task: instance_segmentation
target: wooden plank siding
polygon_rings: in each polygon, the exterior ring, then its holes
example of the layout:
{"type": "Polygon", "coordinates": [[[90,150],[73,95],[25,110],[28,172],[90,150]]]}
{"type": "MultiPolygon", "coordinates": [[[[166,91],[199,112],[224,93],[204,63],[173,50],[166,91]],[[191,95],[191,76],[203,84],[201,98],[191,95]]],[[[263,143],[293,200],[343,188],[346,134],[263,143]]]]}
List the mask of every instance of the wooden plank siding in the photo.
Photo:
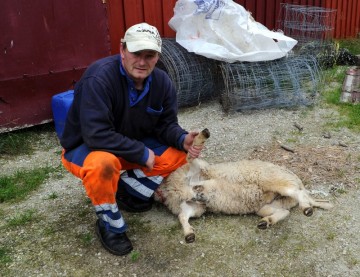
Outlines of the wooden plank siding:
{"type": "MultiPolygon", "coordinates": [[[[336,38],[348,38],[357,37],[360,32],[360,0],[235,0],[233,1],[241,5],[252,14],[255,20],[261,23],[271,30],[276,30],[278,26],[278,22],[282,3],[310,6],[314,6],[337,10],[333,35],[336,38]]],[[[120,38],[123,37],[125,30],[132,25],[144,21],[157,27],[160,33],[164,37],[175,37],[175,33],[168,25],[169,20],[172,18],[176,0],[108,0],[109,20],[112,53],[118,53],[119,43],[120,38]]]]}
{"type": "Polygon", "coordinates": [[[79,79],[89,64],[95,60],[110,54],[110,37],[108,32],[107,7],[102,1],[94,0],[39,0],[35,1],[21,0],[1,0],[0,9],[0,43],[2,51],[0,51],[0,133],[52,121],[51,99],[53,95],[73,88],[74,83],[79,79]]]}

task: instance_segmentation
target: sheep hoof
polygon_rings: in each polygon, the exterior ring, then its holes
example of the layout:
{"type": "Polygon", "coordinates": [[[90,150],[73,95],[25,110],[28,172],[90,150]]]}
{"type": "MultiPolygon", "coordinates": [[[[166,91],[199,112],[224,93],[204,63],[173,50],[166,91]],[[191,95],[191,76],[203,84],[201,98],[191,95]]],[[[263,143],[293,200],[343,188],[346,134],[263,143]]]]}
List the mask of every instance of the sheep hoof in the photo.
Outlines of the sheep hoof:
{"type": "Polygon", "coordinates": [[[261,220],[258,224],[257,227],[260,229],[264,229],[262,230],[267,229],[268,225],[266,221],[265,220],[261,220]]]}
{"type": "Polygon", "coordinates": [[[203,136],[207,139],[210,137],[210,132],[206,127],[203,131],[202,129],[202,132],[201,132],[203,136]]]}
{"type": "Polygon", "coordinates": [[[195,234],[193,233],[186,235],[185,238],[186,243],[193,243],[195,240],[195,234]]]}
{"type": "Polygon", "coordinates": [[[307,207],[309,208],[304,209],[303,214],[304,212],[304,215],[308,216],[308,217],[313,215],[313,208],[311,207],[307,207]]]}

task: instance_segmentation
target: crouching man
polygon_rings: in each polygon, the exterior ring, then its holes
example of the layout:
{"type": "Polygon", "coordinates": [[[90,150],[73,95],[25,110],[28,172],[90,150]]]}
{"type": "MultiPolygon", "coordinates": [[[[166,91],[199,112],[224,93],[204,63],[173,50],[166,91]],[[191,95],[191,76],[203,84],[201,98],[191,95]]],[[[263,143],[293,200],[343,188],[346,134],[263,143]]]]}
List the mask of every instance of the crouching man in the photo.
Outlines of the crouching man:
{"type": "Polygon", "coordinates": [[[152,208],[152,195],[164,178],[176,169],[186,163],[186,151],[194,158],[198,157],[202,147],[192,146],[193,141],[198,132],[188,132],[178,125],[177,111],[177,96],[172,82],[165,72],[155,67],[161,52],[162,41],[157,28],[142,22],[129,28],[120,44],[120,54],[100,59],[89,66],[75,87],[73,103],[68,113],[64,131],[60,141],[63,148],[62,163],[67,170],[82,180],[85,190],[93,205],[97,215],[96,232],[104,248],[116,255],[126,255],[134,249],[126,234],[128,227],[120,211],[135,212],[145,212],[152,208]]]}

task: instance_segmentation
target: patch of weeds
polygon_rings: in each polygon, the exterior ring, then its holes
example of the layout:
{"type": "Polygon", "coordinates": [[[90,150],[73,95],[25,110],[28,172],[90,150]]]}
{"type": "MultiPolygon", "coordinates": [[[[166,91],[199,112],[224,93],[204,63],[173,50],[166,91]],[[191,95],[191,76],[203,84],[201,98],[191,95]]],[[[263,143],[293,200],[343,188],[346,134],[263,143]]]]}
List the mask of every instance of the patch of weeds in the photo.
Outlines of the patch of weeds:
{"type": "Polygon", "coordinates": [[[1,246],[0,249],[0,269],[4,267],[5,267],[6,264],[12,262],[12,260],[10,254],[10,249],[1,246]]]}
{"type": "Polygon", "coordinates": [[[55,234],[56,230],[51,226],[47,226],[43,231],[44,235],[46,236],[50,236],[54,234],[55,234]]]}
{"type": "Polygon", "coordinates": [[[21,155],[23,154],[28,155],[32,153],[33,149],[31,141],[29,138],[29,133],[27,132],[9,132],[11,133],[0,134],[0,155],[8,155],[12,156],[21,155]]]}
{"type": "Polygon", "coordinates": [[[168,232],[166,233],[173,235],[179,235],[177,234],[181,233],[182,228],[180,223],[178,221],[177,223],[172,225],[171,227],[167,229],[168,232]]]}
{"type": "Polygon", "coordinates": [[[293,251],[291,252],[291,256],[296,257],[300,256],[307,250],[305,246],[301,243],[298,243],[293,246],[293,251]]]}
{"type": "Polygon", "coordinates": [[[359,259],[352,257],[350,257],[348,263],[349,267],[352,268],[358,265],[359,263],[359,259]]]}
{"type": "Polygon", "coordinates": [[[180,235],[181,237],[182,232],[182,228],[180,222],[177,222],[173,224],[170,226],[165,227],[167,228],[162,228],[158,230],[158,232],[165,236],[169,239],[173,238],[174,236],[178,237],[180,235]]]}
{"type": "Polygon", "coordinates": [[[343,103],[339,100],[341,99],[342,87],[346,74],[347,67],[338,66],[324,71],[324,85],[330,83],[337,82],[339,85],[330,90],[323,90],[322,96],[325,102],[330,105],[337,107],[338,112],[342,118],[332,125],[338,127],[345,127],[350,129],[354,131],[360,132],[360,105],[354,105],[350,103],[343,103]]]}
{"type": "Polygon", "coordinates": [[[54,192],[52,193],[48,196],[49,201],[50,200],[57,199],[58,197],[58,195],[54,192]]]}
{"type": "Polygon", "coordinates": [[[90,198],[85,198],[84,202],[86,203],[84,204],[90,205],[88,204],[92,204],[92,203],[90,198]]]}
{"type": "Polygon", "coordinates": [[[298,139],[294,138],[290,138],[286,139],[286,142],[289,143],[297,143],[298,141],[298,139]]]}
{"type": "Polygon", "coordinates": [[[132,231],[133,229],[135,233],[147,233],[151,231],[150,221],[146,220],[147,221],[143,220],[136,215],[132,215],[132,216],[127,217],[126,221],[129,226],[132,226],[132,231]]]}
{"type": "Polygon", "coordinates": [[[289,238],[289,234],[285,233],[283,234],[281,234],[278,238],[277,240],[278,244],[278,245],[282,246],[286,244],[288,242],[289,238]]]}
{"type": "Polygon", "coordinates": [[[323,82],[323,86],[327,85],[331,83],[338,83],[338,88],[341,88],[346,74],[346,71],[347,67],[343,66],[336,66],[325,70],[322,72],[323,82]]]}
{"type": "Polygon", "coordinates": [[[134,250],[131,252],[131,256],[130,257],[132,262],[135,262],[139,260],[140,254],[138,251],[134,250]]]}
{"type": "Polygon", "coordinates": [[[90,246],[94,238],[93,237],[91,233],[89,232],[90,233],[82,234],[79,236],[81,241],[83,245],[83,246],[87,247],[85,246],[90,246]]]}
{"type": "Polygon", "coordinates": [[[0,134],[0,155],[7,155],[11,156],[26,155],[32,154],[34,150],[34,142],[41,140],[41,135],[47,132],[50,133],[54,133],[55,131],[53,124],[42,124],[44,125],[39,125],[28,128],[0,134]]]}
{"type": "Polygon", "coordinates": [[[337,169],[336,172],[336,176],[339,178],[344,178],[345,177],[347,172],[345,171],[347,170],[341,169],[337,169]]]}
{"type": "Polygon", "coordinates": [[[335,191],[339,194],[345,194],[348,192],[343,188],[339,188],[335,191]]]}
{"type": "Polygon", "coordinates": [[[350,39],[346,39],[338,40],[339,45],[341,48],[345,48],[349,50],[352,54],[356,55],[360,54],[360,39],[358,38],[352,38],[350,39]]]}
{"type": "Polygon", "coordinates": [[[340,102],[341,92],[341,88],[337,88],[324,94],[324,99],[326,102],[327,103],[333,105],[338,105],[340,102]]]}
{"type": "Polygon", "coordinates": [[[18,214],[11,218],[7,221],[7,226],[11,227],[15,227],[24,225],[29,223],[35,220],[38,220],[38,218],[35,213],[35,210],[31,209],[30,209],[20,214],[18,214]]]}
{"type": "Polygon", "coordinates": [[[332,241],[335,239],[336,235],[335,233],[331,232],[327,234],[326,237],[327,240],[332,241]]]}
{"type": "Polygon", "coordinates": [[[52,168],[54,169],[52,173],[51,172],[51,177],[58,180],[63,178],[66,173],[67,175],[67,170],[64,168],[62,164],[57,165],[59,166],[52,168]]]}
{"type": "Polygon", "coordinates": [[[82,218],[86,217],[89,213],[88,209],[83,209],[78,211],[78,215],[81,219],[82,218]]]}
{"type": "Polygon", "coordinates": [[[50,173],[54,171],[54,168],[50,167],[45,167],[41,168],[37,168],[32,170],[19,170],[14,174],[10,176],[0,176],[0,203],[12,201],[18,201],[22,200],[33,191],[37,189],[49,176],[50,173]]]}

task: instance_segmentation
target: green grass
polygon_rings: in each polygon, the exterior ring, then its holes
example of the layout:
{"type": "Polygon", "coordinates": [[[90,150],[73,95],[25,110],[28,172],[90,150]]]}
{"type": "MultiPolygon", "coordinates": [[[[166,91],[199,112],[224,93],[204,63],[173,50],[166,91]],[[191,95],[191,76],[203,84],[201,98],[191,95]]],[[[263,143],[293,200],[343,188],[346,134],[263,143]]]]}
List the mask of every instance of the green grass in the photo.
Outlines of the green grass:
{"type": "Polygon", "coordinates": [[[11,262],[11,259],[9,254],[10,252],[10,250],[4,247],[0,247],[0,265],[5,264],[11,262]]]}
{"type": "Polygon", "coordinates": [[[30,170],[20,170],[12,175],[8,176],[0,176],[0,203],[12,201],[19,201],[24,199],[30,193],[38,188],[49,176],[49,174],[58,170],[58,168],[48,167],[43,167],[30,170]]]}
{"type": "Polygon", "coordinates": [[[17,214],[11,218],[7,221],[7,226],[9,227],[13,227],[22,226],[28,223],[38,219],[36,215],[35,210],[31,209],[27,210],[26,209],[23,213],[19,214],[17,214]]]}
{"type": "Polygon", "coordinates": [[[55,132],[53,124],[43,124],[45,125],[40,125],[28,128],[0,134],[0,155],[7,155],[11,156],[26,155],[32,154],[34,150],[34,141],[39,141],[41,134],[45,132],[55,132]]]}
{"type": "MultiPolygon", "coordinates": [[[[341,119],[331,124],[337,128],[345,127],[357,132],[360,132],[360,104],[344,103],[340,102],[342,90],[342,86],[346,76],[346,70],[349,68],[346,66],[337,66],[323,71],[323,86],[327,85],[325,84],[338,83],[338,85],[333,87],[331,90],[322,90],[322,97],[325,103],[337,108],[341,117],[341,119]]],[[[360,51],[360,40],[358,45],[357,45],[355,50],[351,50],[355,52],[360,51]]]]}
{"type": "Polygon", "coordinates": [[[338,40],[339,45],[341,48],[345,48],[349,50],[352,54],[357,55],[359,55],[360,53],[360,38],[354,38],[350,39],[346,39],[338,40]]]}
{"type": "Polygon", "coordinates": [[[87,233],[79,235],[79,239],[80,239],[83,246],[85,247],[90,246],[94,238],[92,234],[90,233],[87,233]]]}
{"type": "Polygon", "coordinates": [[[139,260],[140,254],[138,251],[134,250],[133,250],[130,255],[131,261],[133,262],[137,262],[135,261],[139,260]]]}

